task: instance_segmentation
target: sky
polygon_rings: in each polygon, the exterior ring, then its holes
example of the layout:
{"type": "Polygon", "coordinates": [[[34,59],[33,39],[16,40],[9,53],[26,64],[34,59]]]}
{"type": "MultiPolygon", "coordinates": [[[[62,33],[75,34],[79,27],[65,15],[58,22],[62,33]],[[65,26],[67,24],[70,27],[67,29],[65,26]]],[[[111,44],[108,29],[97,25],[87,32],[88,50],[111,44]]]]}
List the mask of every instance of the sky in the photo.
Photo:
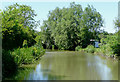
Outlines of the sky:
{"type": "MultiPolygon", "coordinates": [[[[35,20],[40,20],[40,25],[42,25],[43,21],[43,20],[47,20],[48,14],[49,11],[53,10],[57,7],[61,8],[65,7],[69,7],[70,3],[74,1],[76,4],[80,4],[81,5],[83,9],[89,4],[89,5],[93,5],[94,8],[101,14],[104,21],[104,27],[101,28],[110,33],[115,33],[114,23],[113,20],[115,20],[117,18],[118,14],[118,2],[117,0],[111,1],[113,0],[107,1],[109,0],[105,1],[107,0],[102,0],[102,2],[100,1],[91,0],[84,2],[80,0],[79,1],[77,0],[76,1],[74,0],[65,1],[65,0],[60,1],[60,0],[59,1],[55,0],[51,1],[51,0],[48,1],[44,0],[45,1],[41,0],[37,1],[38,0],[34,0],[30,1],[32,0],[28,1],[30,0],[24,1],[22,1],[18,0],[20,1],[15,0],[17,1],[11,0],[13,1],[9,0],[9,1],[7,0],[6,1],[2,1],[2,9],[6,9],[4,8],[6,7],[13,4],[14,3],[23,4],[31,6],[34,11],[35,9],[35,13],[38,15],[35,17],[35,20]]],[[[40,31],[40,28],[35,29],[39,31],[40,31]]]]}

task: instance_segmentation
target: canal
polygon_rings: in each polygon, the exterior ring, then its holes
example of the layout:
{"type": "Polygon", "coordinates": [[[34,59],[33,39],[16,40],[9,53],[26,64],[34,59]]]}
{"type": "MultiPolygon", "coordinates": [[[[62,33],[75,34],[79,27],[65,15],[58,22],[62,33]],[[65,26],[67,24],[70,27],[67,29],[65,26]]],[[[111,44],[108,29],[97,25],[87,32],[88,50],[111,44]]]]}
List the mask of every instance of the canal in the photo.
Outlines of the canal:
{"type": "Polygon", "coordinates": [[[118,80],[118,61],[113,59],[107,59],[101,56],[97,55],[90,54],[82,52],[72,51],[55,51],[47,50],[45,54],[41,59],[38,64],[36,64],[35,68],[26,69],[22,70],[21,69],[13,79],[20,80],[118,80]]]}

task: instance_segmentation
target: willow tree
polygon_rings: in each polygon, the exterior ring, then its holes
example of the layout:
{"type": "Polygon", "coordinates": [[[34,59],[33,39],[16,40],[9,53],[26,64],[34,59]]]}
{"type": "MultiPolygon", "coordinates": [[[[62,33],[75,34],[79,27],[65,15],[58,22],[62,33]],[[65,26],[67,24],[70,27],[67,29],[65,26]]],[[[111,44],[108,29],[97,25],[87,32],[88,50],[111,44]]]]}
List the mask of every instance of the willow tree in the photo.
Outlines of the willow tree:
{"type": "Polygon", "coordinates": [[[49,46],[55,45],[59,48],[57,49],[67,49],[74,50],[76,46],[86,47],[90,42],[90,38],[91,39],[95,38],[97,34],[99,31],[100,27],[101,27],[103,22],[100,13],[96,11],[96,9],[91,6],[86,7],[85,10],[83,10],[81,5],[77,4],[73,3],[75,2],[69,4],[71,5],[67,8],[63,8],[61,9],[57,7],[55,10],[51,11],[49,11],[48,18],[49,19],[45,21],[43,27],[42,25],[42,30],[43,34],[47,33],[48,35],[43,35],[50,38],[43,38],[44,42],[49,40],[50,41],[46,44],[49,44],[49,46]]]}

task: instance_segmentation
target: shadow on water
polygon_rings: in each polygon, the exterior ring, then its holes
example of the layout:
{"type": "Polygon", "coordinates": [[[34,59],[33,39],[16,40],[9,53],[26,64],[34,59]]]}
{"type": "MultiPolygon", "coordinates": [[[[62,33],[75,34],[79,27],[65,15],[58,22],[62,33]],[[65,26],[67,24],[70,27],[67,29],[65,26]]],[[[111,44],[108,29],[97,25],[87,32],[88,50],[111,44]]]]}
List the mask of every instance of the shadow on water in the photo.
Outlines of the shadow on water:
{"type": "Polygon", "coordinates": [[[10,53],[11,52],[4,50],[2,50],[2,77],[3,81],[7,76],[7,78],[14,77],[15,73],[16,75],[17,69],[17,65],[14,61],[13,55],[12,57],[10,53]]]}

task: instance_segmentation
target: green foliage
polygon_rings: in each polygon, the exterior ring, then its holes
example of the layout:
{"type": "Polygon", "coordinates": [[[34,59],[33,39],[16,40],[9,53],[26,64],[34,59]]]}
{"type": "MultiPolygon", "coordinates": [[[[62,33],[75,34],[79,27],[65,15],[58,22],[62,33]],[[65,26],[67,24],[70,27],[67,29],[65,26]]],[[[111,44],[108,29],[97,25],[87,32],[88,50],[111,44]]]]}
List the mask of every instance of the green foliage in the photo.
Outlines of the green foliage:
{"type": "Polygon", "coordinates": [[[35,38],[36,44],[36,45],[41,46],[42,44],[42,35],[40,31],[39,34],[38,32],[35,38]]]}
{"type": "Polygon", "coordinates": [[[7,9],[3,10],[2,15],[2,37],[3,35],[2,39],[3,45],[2,44],[3,49],[7,49],[7,50],[19,47],[22,47],[22,45],[25,38],[28,42],[28,46],[30,46],[34,44],[35,43],[34,39],[35,35],[35,31],[33,29],[35,28],[36,24],[35,19],[34,21],[34,16],[36,16],[36,15],[30,6],[22,5],[20,5],[16,3],[16,4],[11,5],[5,8],[7,9]]]}
{"type": "MultiPolygon", "coordinates": [[[[39,58],[45,53],[45,51],[41,45],[41,35],[37,33],[34,29],[39,23],[34,20],[34,18],[36,15],[34,11],[30,6],[24,5],[20,5],[16,3],[16,4],[11,5],[7,7],[6,8],[6,9],[1,12],[0,10],[0,22],[3,24],[1,25],[0,23],[0,33],[2,32],[2,49],[3,47],[2,54],[2,60],[3,60],[2,64],[3,72],[2,71],[3,78],[10,75],[11,76],[13,71],[18,69],[16,68],[22,64],[30,64],[32,63],[39,58]],[[33,46],[35,43],[36,41],[36,45],[34,46],[33,46]],[[2,27],[2,30],[1,29],[2,27]]],[[[0,37],[1,39],[1,35],[0,37]]]]}
{"type": "Polygon", "coordinates": [[[82,50],[81,46],[77,46],[75,49],[75,51],[79,51],[81,48],[82,50]]]}
{"type": "Polygon", "coordinates": [[[23,43],[23,47],[26,47],[24,48],[28,47],[27,40],[24,40],[23,43]]]}
{"type": "Polygon", "coordinates": [[[52,45],[52,50],[54,50],[54,45],[52,45]]]}
{"type": "Polygon", "coordinates": [[[120,18],[118,18],[114,21],[115,27],[116,28],[120,28],[120,18]]]}
{"type": "Polygon", "coordinates": [[[11,76],[12,74],[16,72],[18,64],[17,66],[17,63],[15,61],[14,57],[11,55],[11,51],[2,50],[2,78],[11,76]]]}
{"type": "Polygon", "coordinates": [[[99,51],[105,55],[109,56],[109,57],[113,55],[113,53],[112,49],[109,44],[108,44],[101,46],[99,50],[101,50],[99,51]]]}
{"type": "MultiPolygon", "coordinates": [[[[99,46],[100,46],[100,47],[99,51],[103,53],[108,56],[112,56],[118,54],[116,55],[120,55],[120,45],[118,39],[119,36],[118,35],[119,32],[114,33],[116,34],[111,34],[103,35],[103,38],[102,36],[100,42],[101,42],[99,46]]],[[[99,35],[99,37],[100,37],[100,36],[99,35]]]]}
{"type": "Polygon", "coordinates": [[[43,22],[43,26],[41,27],[43,36],[42,38],[43,42],[46,46],[46,48],[51,48],[52,45],[54,45],[58,47],[58,49],[66,49],[73,50],[79,45],[83,47],[83,48],[90,44],[90,39],[96,39],[98,38],[98,34],[100,30],[100,27],[104,25],[101,24],[103,23],[102,18],[99,12],[97,12],[95,8],[92,7],[94,6],[87,5],[89,6],[84,9],[86,10],[83,10],[81,5],[77,4],[73,3],[72,2],[68,8],[63,8],[61,9],[57,7],[55,10],[50,11],[48,16],[48,20],[47,20],[43,22]]]}
{"type": "Polygon", "coordinates": [[[94,53],[95,51],[95,49],[93,45],[88,45],[86,49],[84,50],[90,53],[94,53]]]}
{"type": "Polygon", "coordinates": [[[117,30],[116,36],[117,40],[116,45],[115,43],[112,47],[114,51],[114,53],[120,56],[120,18],[119,18],[117,19],[116,19],[114,23],[115,23],[115,28],[117,28],[118,32],[117,30]]]}
{"type": "Polygon", "coordinates": [[[45,50],[41,47],[43,46],[38,46],[36,45],[31,47],[27,48],[29,47],[25,48],[26,47],[22,48],[19,48],[15,49],[12,51],[10,51],[2,50],[2,67],[3,71],[2,72],[3,78],[6,77],[10,76],[17,70],[18,66],[22,65],[23,64],[30,64],[35,62],[35,60],[38,60],[43,54],[44,56],[45,50]]]}
{"type": "Polygon", "coordinates": [[[0,8],[0,39],[2,39],[2,12],[0,8]]]}
{"type": "Polygon", "coordinates": [[[120,56],[120,44],[118,39],[119,37],[119,31],[113,34],[112,33],[108,33],[104,31],[103,32],[99,34],[99,38],[101,43],[99,43],[99,47],[101,48],[94,48],[94,46],[90,45],[86,48],[85,47],[85,51],[89,52],[94,53],[94,52],[102,54],[109,57],[113,57],[120,56]]]}
{"type": "MultiPolygon", "coordinates": [[[[51,37],[51,32],[48,27],[47,29],[43,27],[40,28],[45,29],[47,30],[42,30],[42,38],[41,36],[43,43],[44,44],[46,49],[50,49],[52,47],[50,46],[54,44],[54,40],[52,36],[51,37]]],[[[44,22],[44,26],[46,26],[46,22],[44,22]]]]}
{"type": "MultiPolygon", "coordinates": [[[[2,32],[3,38],[2,36],[3,46],[2,44],[3,50],[4,48],[2,55],[3,59],[2,66],[4,70],[3,71],[3,77],[6,77],[5,73],[6,74],[7,74],[11,71],[14,71],[17,67],[18,66],[22,64],[28,64],[32,63],[44,54],[45,51],[43,50],[42,46],[38,45],[39,42],[37,42],[37,46],[28,47],[34,44],[35,42],[34,38],[35,38],[37,34],[33,29],[35,25],[35,22],[33,18],[35,15],[33,10],[29,6],[23,5],[13,4],[15,5],[12,5],[7,8],[2,13],[2,32]],[[13,49],[15,50],[9,51],[8,51],[9,49],[13,49]],[[19,47],[19,46],[24,48],[18,48],[17,47],[19,47]],[[15,48],[16,48],[18,49],[14,49],[15,48]]],[[[12,72],[11,73],[12,75],[12,72]]]]}
{"type": "Polygon", "coordinates": [[[24,64],[28,64],[32,63],[37,59],[43,55],[45,51],[44,52],[43,48],[36,46],[31,46],[33,47],[25,48],[21,48],[15,49],[12,53],[12,54],[15,58],[15,62],[19,65],[24,64]]]}

